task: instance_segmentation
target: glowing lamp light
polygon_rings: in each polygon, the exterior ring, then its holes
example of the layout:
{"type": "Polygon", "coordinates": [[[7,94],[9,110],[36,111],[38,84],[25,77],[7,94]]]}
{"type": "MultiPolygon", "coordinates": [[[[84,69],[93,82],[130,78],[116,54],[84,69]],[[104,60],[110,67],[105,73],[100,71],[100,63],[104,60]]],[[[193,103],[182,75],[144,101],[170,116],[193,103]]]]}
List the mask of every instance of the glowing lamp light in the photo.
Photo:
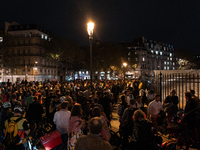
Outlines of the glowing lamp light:
{"type": "Polygon", "coordinates": [[[123,63],[123,66],[126,67],[127,65],[127,63],[123,63]]]}
{"type": "Polygon", "coordinates": [[[93,35],[94,23],[90,22],[87,24],[87,27],[88,35],[91,36],[93,35]]]}

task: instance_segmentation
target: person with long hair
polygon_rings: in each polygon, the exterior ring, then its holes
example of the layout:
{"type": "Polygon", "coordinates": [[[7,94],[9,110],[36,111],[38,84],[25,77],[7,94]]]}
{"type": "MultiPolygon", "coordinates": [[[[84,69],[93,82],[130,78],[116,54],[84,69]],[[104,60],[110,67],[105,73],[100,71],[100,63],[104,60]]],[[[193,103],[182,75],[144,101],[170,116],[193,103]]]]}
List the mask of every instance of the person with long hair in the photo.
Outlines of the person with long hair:
{"type": "Polygon", "coordinates": [[[69,121],[68,130],[68,149],[70,150],[74,150],[77,139],[82,135],[82,130],[84,129],[85,125],[85,121],[81,119],[82,111],[81,105],[79,104],[75,104],[72,109],[71,114],[69,121]]]}

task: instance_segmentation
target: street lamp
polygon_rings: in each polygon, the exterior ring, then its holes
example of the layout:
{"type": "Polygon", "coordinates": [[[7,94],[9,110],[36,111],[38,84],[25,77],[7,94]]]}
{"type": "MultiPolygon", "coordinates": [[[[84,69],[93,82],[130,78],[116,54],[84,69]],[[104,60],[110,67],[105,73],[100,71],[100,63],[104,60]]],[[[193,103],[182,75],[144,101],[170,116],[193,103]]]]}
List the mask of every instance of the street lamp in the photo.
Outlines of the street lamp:
{"type": "Polygon", "coordinates": [[[39,62],[35,61],[34,68],[34,74],[35,74],[34,79],[36,82],[36,77],[37,67],[37,63],[39,62]]]}
{"type": "MultiPolygon", "coordinates": [[[[123,65],[126,69],[127,64],[125,61],[123,64],[123,65]]],[[[125,68],[124,70],[124,83],[125,81],[125,68]]]]}
{"type": "Polygon", "coordinates": [[[87,29],[89,37],[90,47],[90,83],[92,87],[92,45],[93,35],[94,23],[91,22],[87,24],[87,29]]]}

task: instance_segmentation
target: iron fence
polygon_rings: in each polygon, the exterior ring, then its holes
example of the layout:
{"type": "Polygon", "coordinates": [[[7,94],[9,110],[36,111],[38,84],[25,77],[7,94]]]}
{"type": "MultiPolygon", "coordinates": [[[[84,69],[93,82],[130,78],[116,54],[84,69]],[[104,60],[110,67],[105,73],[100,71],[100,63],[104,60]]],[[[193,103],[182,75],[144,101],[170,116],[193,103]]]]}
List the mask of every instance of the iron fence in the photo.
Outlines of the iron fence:
{"type": "Polygon", "coordinates": [[[157,93],[161,95],[161,101],[163,102],[168,95],[170,95],[170,91],[173,89],[177,90],[176,91],[176,94],[179,98],[179,102],[178,107],[182,109],[184,109],[186,102],[185,96],[185,92],[189,92],[190,90],[194,90],[195,92],[195,94],[198,98],[200,95],[199,86],[200,80],[200,76],[198,73],[194,74],[185,73],[179,74],[180,73],[172,74],[161,74],[160,72],[160,74],[153,77],[147,77],[146,80],[146,87],[154,91],[154,93],[157,93]]]}

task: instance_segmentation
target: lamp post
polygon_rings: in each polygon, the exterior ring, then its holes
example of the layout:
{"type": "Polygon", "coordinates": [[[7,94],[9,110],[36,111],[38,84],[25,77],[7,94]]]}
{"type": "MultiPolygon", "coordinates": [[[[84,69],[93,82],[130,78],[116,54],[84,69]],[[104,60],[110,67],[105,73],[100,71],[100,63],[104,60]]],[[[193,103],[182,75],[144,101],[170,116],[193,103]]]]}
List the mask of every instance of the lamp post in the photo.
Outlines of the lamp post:
{"type": "Polygon", "coordinates": [[[90,47],[90,84],[92,87],[92,45],[93,35],[94,23],[91,22],[87,24],[87,29],[89,37],[90,47]]]}
{"type": "Polygon", "coordinates": [[[34,74],[35,74],[34,79],[36,82],[36,76],[37,64],[39,62],[35,61],[34,68],[34,74]]]}
{"type": "Polygon", "coordinates": [[[127,63],[125,62],[123,63],[124,69],[124,83],[125,81],[125,69],[127,65],[127,63]]]}

